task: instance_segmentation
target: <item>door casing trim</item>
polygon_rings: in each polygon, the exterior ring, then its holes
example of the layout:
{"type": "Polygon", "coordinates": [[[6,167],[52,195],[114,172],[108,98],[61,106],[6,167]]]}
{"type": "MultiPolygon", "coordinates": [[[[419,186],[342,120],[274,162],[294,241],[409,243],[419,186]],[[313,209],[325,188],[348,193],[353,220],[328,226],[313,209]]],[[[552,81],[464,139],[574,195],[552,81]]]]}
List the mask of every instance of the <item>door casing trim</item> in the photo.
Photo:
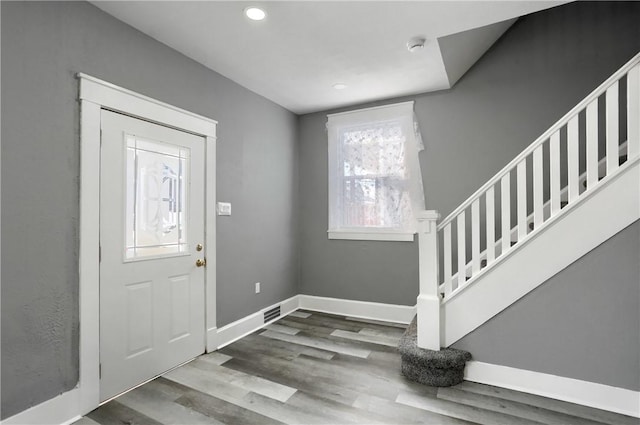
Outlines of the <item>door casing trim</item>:
{"type": "Polygon", "coordinates": [[[99,272],[100,154],[100,111],[106,109],[201,136],[205,138],[205,242],[207,249],[207,271],[205,275],[205,339],[203,343],[207,351],[216,349],[212,336],[216,335],[216,220],[215,212],[216,190],[216,121],[176,107],[82,73],[78,73],[80,112],[80,197],[79,251],[79,382],[75,390],[79,391],[79,409],[82,416],[100,405],[99,356],[100,352],[99,339],[99,272]]]}

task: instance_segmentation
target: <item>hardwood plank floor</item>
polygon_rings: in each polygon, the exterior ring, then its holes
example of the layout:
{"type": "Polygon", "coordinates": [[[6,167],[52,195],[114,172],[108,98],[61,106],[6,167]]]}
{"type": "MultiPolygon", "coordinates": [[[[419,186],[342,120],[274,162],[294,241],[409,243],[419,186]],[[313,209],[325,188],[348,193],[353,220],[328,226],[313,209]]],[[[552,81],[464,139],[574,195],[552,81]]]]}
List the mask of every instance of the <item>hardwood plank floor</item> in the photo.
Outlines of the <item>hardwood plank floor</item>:
{"type": "Polygon", "coordinates": [[[593,420],[603,423],[608,423],[614,425],[636,425],[640,424],[640,419],[622,415],[581,405],[570,403],[548,398],[498,387],[494,387],[471,382],[463,382],[455,388],[468,392],[487,395],[501,399],[519,402],[557,412],[562,413],[592,421],[593,420]]]}
{"type": "Polygon", "coordinates": [[[396,324],[312,312],[298,311],[215,352],[205,355],[103,405],[75,423],[75,425],[232,424],[262,425],[285,424],[465,424],[469,423],[514,425],[523,424],[601,424],[624,425],[638,423],[637,419],[559,401],[489,386],[465,382],[455,387],[440,389],[420,385],[405,379],[400,373],[400,357],[395,347],[403,329],[396,324]]]}

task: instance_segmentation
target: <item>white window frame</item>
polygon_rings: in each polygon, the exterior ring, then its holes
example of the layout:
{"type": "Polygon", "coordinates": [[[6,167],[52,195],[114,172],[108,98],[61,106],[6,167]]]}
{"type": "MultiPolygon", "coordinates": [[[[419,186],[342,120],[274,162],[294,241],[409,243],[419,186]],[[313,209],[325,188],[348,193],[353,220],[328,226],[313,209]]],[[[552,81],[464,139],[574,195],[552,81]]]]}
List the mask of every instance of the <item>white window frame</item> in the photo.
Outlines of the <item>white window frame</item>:
{"type": "Polygon", "coordinates": [[[328,218],[329,217],[328,239],[380,241],[413,241],[417,227],[410,229],[404,229],[373,227],[345,227],[341,225],[336,225],[334,217],[338,215],[336,211],[339,201],[343,176],[339,165],[340,129],[346,127],[352,127],[361,124],[380,122],[398,119],[402,120],[406,130],[405,161],[410,170],[410,193],[412,209],[414,217],[419,210],[424,210],[424,197],[418,154],[422,144],[414,119],[414,102],[411,101],[333,114],[329,114],[327,123],[329,164],[328,163],[329,181],[328,218]]]}

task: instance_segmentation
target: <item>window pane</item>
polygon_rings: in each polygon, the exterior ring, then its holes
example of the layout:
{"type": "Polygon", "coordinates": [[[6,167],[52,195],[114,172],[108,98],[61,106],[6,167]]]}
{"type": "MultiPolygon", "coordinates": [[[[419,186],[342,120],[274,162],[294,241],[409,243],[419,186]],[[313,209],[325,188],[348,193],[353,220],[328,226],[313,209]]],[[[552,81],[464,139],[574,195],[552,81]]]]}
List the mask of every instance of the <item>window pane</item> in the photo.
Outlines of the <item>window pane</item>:
{"type": "Polygon", "coordinates": [[[342,226],[347,227],[374,227],[397,228],[402,227],[405,217],[411,217],[408,189],[408,173],[405,161],[405,136],[400,122],[390,121],[342,129],[340,140],[343,176],[342,195],[342,226]]]}
{"type": "Polygon", "coordinates": [[[402,128],[400,122],[375,123],[365,126],[345,129],[342,134],[342,149],[344,164],[344,176],[395,176],[399,178],[406,178],[405,155],[405,137],[402,132],[402,128]]]}
{"type": "Polygon", "coordinates": [[[126,259],[136,259],[144,257],[172,255],[187,252],[187,227],[186,223],[189,156],[189,150],[184,148],[152,141],[144,140],[131,136],[127,136],[126,168],[127,172],[126,207],[126,259]]]}

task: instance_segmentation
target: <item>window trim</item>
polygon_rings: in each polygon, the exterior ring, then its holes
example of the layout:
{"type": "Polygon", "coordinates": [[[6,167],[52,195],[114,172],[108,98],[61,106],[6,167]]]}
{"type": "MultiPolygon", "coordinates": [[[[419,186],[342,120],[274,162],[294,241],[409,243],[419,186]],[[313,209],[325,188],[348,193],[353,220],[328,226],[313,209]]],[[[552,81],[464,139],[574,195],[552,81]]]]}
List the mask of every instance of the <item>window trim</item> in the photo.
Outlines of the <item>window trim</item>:
{"type": "MultiPolygon", "coordinates": [[[[327,206],[328,216],[328,227],[327,234],[329,240],[389,241],[408,242],[413,242],[417,229],[388,228],[376,227],[331,227],[333,214],[340,209],[341,200],[335,198],[337,189],[335,180],[338,176],[338,162],[339,151],[336,145],[336,135],[330,133],[342,127],[351,126],[356,126],[361,122],[384,121],[390,118],[381,116],[378,120],[374,117],[366,117],[367,113],[377,114],[378,109],[383,116],[385,110],[392,109],[398,112],[405,113],[413,120],[413,113],[414,101],[404,102],[366,108],[327,115],[329,121],[327,122],[328,138],[328,202],[327,206]],[[349,120],[351,114],[363,114],[359,116],[353,116],[353,121],[349,120]],[[334,122],[330,124],[333,118],[334,122]]],[[[421,187],[422,183],[419,171],[419,162],[416,154],[420,149],[415,150],[416,158],[407,158],[406,161],[415,161],[418,165],[418,175],[421,187]]],[[[406,141],[405,143],[418,143],[415,139],[406,141]]],[[[421,208],[424,209],[424,200],[421,199],[421,208]]]]}
{"type": "Polygon", "coordinates": [[[416,233],[393,231],[385,229],[366,228],[366,230],[356,229],[327,230],[329,240],[349,240],[372,241],[386,241],[409,242],[413,242],[416,233]]]}

